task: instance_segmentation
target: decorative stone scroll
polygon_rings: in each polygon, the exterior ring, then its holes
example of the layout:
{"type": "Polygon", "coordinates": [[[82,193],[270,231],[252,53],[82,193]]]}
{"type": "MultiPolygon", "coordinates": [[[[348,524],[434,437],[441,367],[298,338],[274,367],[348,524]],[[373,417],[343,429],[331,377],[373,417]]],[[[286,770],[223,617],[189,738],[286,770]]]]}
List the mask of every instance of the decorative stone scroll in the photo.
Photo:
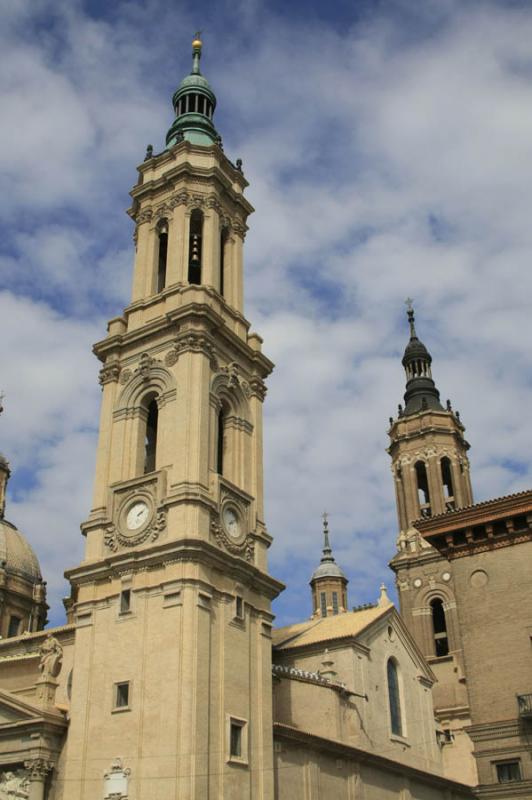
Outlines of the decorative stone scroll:
{"type": "Polygon", "coordinates": [[[53,768],[54,764],[53,762],[43,758],[36,758],[25,762],[24,765],[28,772],[29,782],[38,781],[44,781],[49,773],[53,768]]]}
{"type": "Polygon", "coordinates": [[[117,551],[120,545],[124,547],[137,546],[149,540],[154,541],[158,538],[166,526],[166,511],[160,510],[154,516],[153,521],[136,535],[124,535],[117,526],[111,523],[107,526],[104,538],[105,543],[113,552],[117,551]]]}
{"type": "Polygon", "coordinates": [[[244,538],[242,542],[236,542],[229,537],[222,526],[216,518],[211,523],[211,531],[218,544],[232,554],[239,556],[251,563],[254,559],[255,543],[249,535],[244,538]]]}
{"type": "Polygon", "coordinates": [[[121,369],[120,365],[116,362],[112,362],[112,363],[104,365],[100,371],[99,376],[99,382],[102,387],[106,384],[111,382],[115,382],[119,380],[121,369]]]}
{"type": "Polygon", "coordinates": [[[150,207],[142,211],[136,215],[135,220],[138,226],[139,225],[145,222],[151,222],[153,215],[153,211],[150,207]]]}
{"type": "Polygon", "coordinates": [[[217,370],[217,360],[214,346],[210,340],[205,334],[193,332],[187,332],[176,337],[173,347],[165,356],[165,365],[169,367],[174,366],[182,352],[199,352],[204,354],[210,359],[211,367],[217,370]]]}

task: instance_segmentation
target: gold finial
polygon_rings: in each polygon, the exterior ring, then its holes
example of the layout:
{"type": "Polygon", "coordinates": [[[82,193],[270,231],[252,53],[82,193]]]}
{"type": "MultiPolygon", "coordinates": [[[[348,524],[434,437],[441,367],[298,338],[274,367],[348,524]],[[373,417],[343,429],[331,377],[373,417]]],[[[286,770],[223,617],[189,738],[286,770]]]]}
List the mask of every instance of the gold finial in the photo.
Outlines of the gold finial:
{"type": "Polygon", "coordinates": [[[194,36],[192,43],[193,50],[201,50],[202,46],[201,33],[201,31],[197,31],[194,36]]]}

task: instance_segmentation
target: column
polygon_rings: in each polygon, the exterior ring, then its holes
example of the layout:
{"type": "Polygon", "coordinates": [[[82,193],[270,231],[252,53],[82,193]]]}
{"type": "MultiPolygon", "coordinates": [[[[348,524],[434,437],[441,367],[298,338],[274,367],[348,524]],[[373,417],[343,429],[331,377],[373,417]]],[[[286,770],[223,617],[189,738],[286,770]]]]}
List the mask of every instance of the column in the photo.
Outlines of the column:
{"type": "Polygon", "coordinates": [[[175,208],[172,216],[169,222],[169,230],[167,264],[167,274],[166,285],[170,286],[180,283],[186,283],[188,270],[185,267],[185,233],[188,233],[188,228],[185,205],[180,205],[175,208]]]}
{"type": "Polygon", "coordinates": [[[28,770],[29,784],[29,800],[45,800],[45,787],[47,775],[53,769],[54,763],[42,758],[36,758],[24,763],[25,768],[28,770]]]}
{"type": "Polygon", "coordinates": [[[145,215],[140,214],[138,220],[136,254],[133,280],[132,295],[132,303],[141,300],[145,296],[146,276],[146,270],[150,252],[151,228],[148,222],[151,218],[146,211],[145,215]]]}

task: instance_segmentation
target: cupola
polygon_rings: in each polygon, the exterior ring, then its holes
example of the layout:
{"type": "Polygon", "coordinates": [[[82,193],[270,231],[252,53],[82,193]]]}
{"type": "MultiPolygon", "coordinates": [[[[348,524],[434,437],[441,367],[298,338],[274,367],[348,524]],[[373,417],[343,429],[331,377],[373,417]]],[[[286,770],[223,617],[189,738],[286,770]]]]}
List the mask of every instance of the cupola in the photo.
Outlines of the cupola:
{"type": "Polygon", "coordinates": [[[184,78],[174,94],[172,101],[176,117],[166,136],[166,147],[170,148],[184,139],[192,144],[208,146],[221,141],[212,121],[216,103],[216,97],[206,78],[200,72],[200,62],[203,44],[198,31],[194,37],[192,44],[192,72],[184,78]]]}
{"type": "Polygon", "coordinates": [[[443,410],[440,401],[440,396],[432,377],[431,368],[432,358],[427,348],[418,338],[415,327],[414,310],[409,300],[408,317],[410,329],[410,339],[406,347],[402,361],[406,376],[406,391],[404,397],[405,402],[404,415],[410,415],[425,410],[443,410]]]}
{"type": "Polygon", "coordinates": [[[330,545],[328,525],[328,514],[323,513],[323,533],[324,541],[321,559],[311,578],[310,583],[312,592],[313,610],[313,617],[324,617],[347,611],[347,587],[348,581],[342,570],[336,562],[330,545]]]}

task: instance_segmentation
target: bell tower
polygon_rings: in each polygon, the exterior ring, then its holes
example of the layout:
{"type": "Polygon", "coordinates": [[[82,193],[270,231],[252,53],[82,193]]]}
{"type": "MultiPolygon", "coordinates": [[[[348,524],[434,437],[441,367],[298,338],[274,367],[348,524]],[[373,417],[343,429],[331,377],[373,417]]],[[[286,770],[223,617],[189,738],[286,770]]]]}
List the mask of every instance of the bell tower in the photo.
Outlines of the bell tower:
{"type": "Polygon", "coordinates": [[[156,155],[150,145],[133,190],[129,214],[135,224],[135,258],[131,304],[108,324],[107,337],[94,346],[101,368],[102,397],[93,507],[82,529],[86,542],[84,562],[66,574],[72,584],[71,615],[77,626],[73,678],[72,711],[64,778],[69,798],[101,798],[103,773],[119,757],[128,796],[194,800],[209,797],[273,798],[271,670],[271,601],[284,587],[268,574],[267,551],[272,541],[265,527],[263,504],[262,411],[266,378],[274,367],[261,351],[262,339],[251,331],[243,309],[243,245],[251,206],[243,195],[247,184],[240,160],[233,164],[223,152],[222,141],[214,126],[215,94],[200,70],[202,41],[194,37],[192,70],[173,95],[175,119],[166,137],[166,149],[156,155]]]}
{"type": "Polygon", "coordinates": [[[467,452],[470,447],[464,436],[465,430],[458,413],[453,410],[449,400],[443,408],[432,374],[432,357],[417,335],[412,301],[407,301],[410,336],[402,361],[406,376],[405,407],[399,405],[396,419],[390,418],[389,445],[395,489],[398,523],[397,553],[390,564],[395,573],[402,617],[438,679],[433,689],[435,713],[440,725],[441,740],[445,745],[443,757],[449,777],[460,779],[467,773],[472,784],[476,782],[476,774],[472,756],[472,744],[464,729],[470,722],[469,705],[464,667],[461,634],[455,598],[452,565],[420,535],[415,526],[420,518],[444,514],[471,504],[473,500],[467,452]]]}
{"type": "Polygon", "coordinates": [[[397,419],[390,419],[390,445],[388,451],[392,459],[392,471],[394,476],[399,527],[400,533],[406,533],[416,519],[435,515],[466,506],[473,502],[467,454],[469,446],[463,435],[465,430],[458,413],[453,411],[450,402],[443,408],[431,372],[432,357],[417,335],[413,308],[409,306],[408,313],[410,336],[402,361],[406,376],[405,407],[399,406],[397,419]]]}

